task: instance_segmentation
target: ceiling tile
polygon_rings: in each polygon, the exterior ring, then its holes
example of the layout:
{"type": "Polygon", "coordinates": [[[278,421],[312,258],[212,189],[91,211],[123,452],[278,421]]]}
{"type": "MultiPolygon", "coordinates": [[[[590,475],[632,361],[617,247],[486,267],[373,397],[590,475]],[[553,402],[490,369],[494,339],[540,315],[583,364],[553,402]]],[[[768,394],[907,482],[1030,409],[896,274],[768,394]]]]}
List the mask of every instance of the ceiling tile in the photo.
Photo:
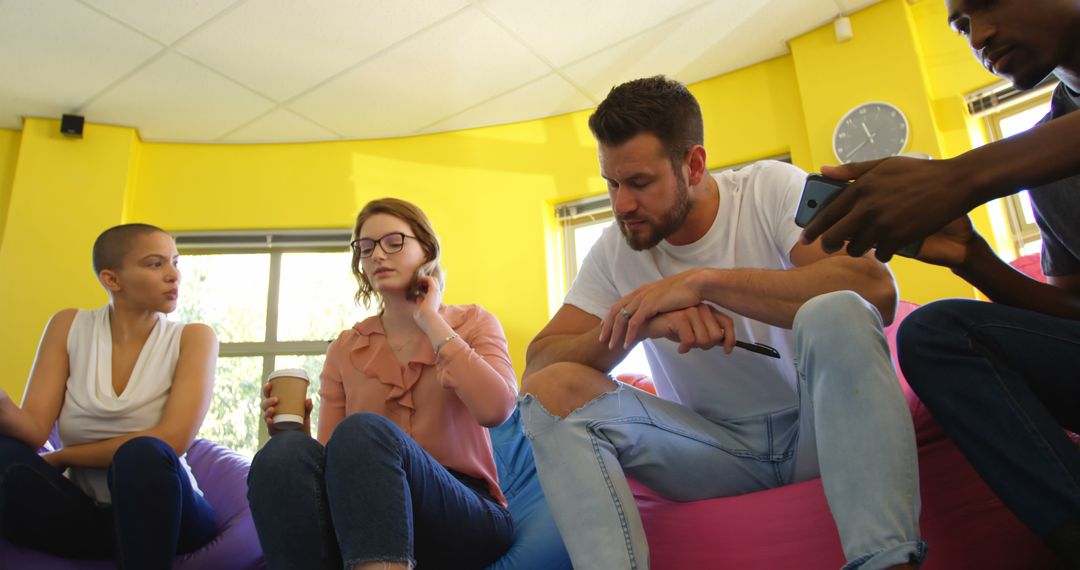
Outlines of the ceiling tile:
{"type": "Polygon", "coordinates": [[[343,137],[298,115],[287,109],[278,108],[269,113],[225,136],[218,140],[234,143],[261,143],[285,141],[298,142],[335,140],[343,137]]]}
{"type": "MultiPolygon", "coordinates": [[[[836,5],[832,0],[764,0],[755,10],[740,21],[738,26],[731,27],[710,46],[678,72],[678,77],[688,83],[713,77],[788,53],[788,40],[829,22],[840,14],[836,5]],[[785,18],[778,18],[776,14],[786,14],[785,18]]],[[[713,15],[704,19],[711,20],[713,15]]]]}
{"type": "Polygon", "coordinates": [[[505,94],[494,98],[421,130],[422,133],[438,132],[522,121],[537,118],[557,115],[589,108],[596,104],[559,75],[551,74],[505,94]]]}
{"type": "Polygon", "coordinates": [[[37,0],[32,2],[0,2],[0,76],[6,79],[0,83],[0,114],[51,117],[76,110],[82,104],[162,49],[157,43],[73,0],[37,0]]]}
{"type": "Polygon", "coordinates": [[[317,2],[298,2],[294,0],[251,0],[197,32],[177,46],[178,50],[278,101],[284,101],[302,92],[464,7],[467,0],[427,0],[423,2],[391,2],[344,0],[321,0],[317,2]]]}
{"type": "Polygon", "coordinates": [[[181,2],[140,1],[136,2],[129,0],[81,0],[84,4],[89,4],[165,44],[170,44],[220,13],[231,5],[236,4],[239,0],[185,0],[181,2]]]}
{"type": "Polygon", "coordinates": [[[557,66],[563,66],[653,27],[694,7],[703,4],[703,0],[556,0],[534,1],[506,0],[487,0],[481,5],[508,26],[527,43],[557,66]]]}
{"type": "Polygon", "coordinates": [[[84,111],[87,121],[130,126],[138,129],[144,140],[206,141],[218,138],[269,109],[273,103],[264,98],[180,55],[168,53],[110,90],[89,105],[84,111]]]}
{"type": "Polygon", "coordinates": [[[786,42],[777,38],[789,38],[820,25],[835,17],[839,11],[832,0],[754,0],[737,3],[714,2],[609,48],[564,68],[567,75],[584,87],[594,97],[603,98],[612,86],[637,78],[661,74],[689,83],[720,75],[788,52],[786,42]],[[792,17],[777,18],[779,12],[792,17]]]}
{"type": "Polygon", "coordinates": [[[349,137],[358,138],[398,136],[412,132],[497,95],[511,90],[547,73],[551,70],[500,27],[474,8],[468,8],[450,19],[416,36],[296,100],[290,106],[296,111],[349,137]]]}

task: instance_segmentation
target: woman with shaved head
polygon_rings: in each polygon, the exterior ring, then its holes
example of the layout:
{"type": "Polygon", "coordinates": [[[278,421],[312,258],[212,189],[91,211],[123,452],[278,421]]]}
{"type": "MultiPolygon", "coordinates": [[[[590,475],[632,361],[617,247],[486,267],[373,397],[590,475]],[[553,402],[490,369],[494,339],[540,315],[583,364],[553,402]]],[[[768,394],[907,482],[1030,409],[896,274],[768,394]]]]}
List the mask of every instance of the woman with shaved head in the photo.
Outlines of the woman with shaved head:
{"type": "Polygon", "coordinates": [[[11,542],[71,558],[116,560],[120,567],[145,569],[170,568],[176,554],[194,551],[215,535],[215,514],[204,498],[184,458],[209,406],[218,347],[216,336],[208,326],[167,321],[165,315],[176,309],[180,279],[175,241],[165,230],[145,224],[126,224],[105,230],[93,246],[93,268],[111,301],[97,310],[64,309],[55,314],[45,328],[21,406],[0,389],[0,534],[11,542]],[[37,454],[56,425],[63,448],[43,455],[37,454]]]}

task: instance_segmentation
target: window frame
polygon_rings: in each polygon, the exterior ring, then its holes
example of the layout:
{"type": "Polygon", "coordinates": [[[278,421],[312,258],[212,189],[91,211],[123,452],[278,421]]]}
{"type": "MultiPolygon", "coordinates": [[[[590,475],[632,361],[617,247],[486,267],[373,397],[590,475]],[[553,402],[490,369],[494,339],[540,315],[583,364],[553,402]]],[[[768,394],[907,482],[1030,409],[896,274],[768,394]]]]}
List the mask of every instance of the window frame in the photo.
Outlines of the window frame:
{"type": "MultiPolygon", "coordinates": [[[[972,95],[967,98],[969,112],[976,118],[980,119],[986,134],[988,144],[1004,139],[1001,124],[1005,119],[1050,102],[1054,91],[1058,83],[1053,77],[1033,89],[1023,93],[1008,83],[1000,83],[972,95]]],[[[1018,256],[1023,254],[1027,247],[1042,240],[1041,232],[1036,223],[1025,221],[1020,191],[999,199],[1001,204],[1009,234],[1007,243],[1011,245],[1018,256]]]]}
{"type": "Polygon", "coordinates": [[[301,356],[325,354],[332,340],[282,341],[277,339],[281,283],[282,255],[297,253],[340,253],[350,250],[351,229],[319,230],[231,231],[173,232],[180,256],[256,254],[269,254],[269,274],[264,337],[263,341],[220,343],[219,357],[262,357],[262,379],[273,371],[277,356],[301,356]]]}

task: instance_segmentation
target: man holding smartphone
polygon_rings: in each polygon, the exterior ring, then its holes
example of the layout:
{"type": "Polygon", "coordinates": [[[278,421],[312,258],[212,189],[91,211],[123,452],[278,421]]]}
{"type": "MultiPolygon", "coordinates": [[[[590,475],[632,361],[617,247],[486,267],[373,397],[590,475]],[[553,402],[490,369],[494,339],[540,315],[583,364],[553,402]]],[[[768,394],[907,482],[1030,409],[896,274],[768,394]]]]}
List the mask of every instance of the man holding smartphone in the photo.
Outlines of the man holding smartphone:
{"type": "Polygon", "coordinates": [[[806,228],[805,240],[819,237],[826,248],[838,248],[848,238],[847,252],[857,256],[876,246],[879,259],[886,259],[899,247],[928,235],[918,259],[946,267],[975,286],[994,303],[958,300],[940,301],[918,310],[904,321],[899,334],[899,355],[905,377],[982,476],[1020,520],[1040,536],[1069,568],[1080,568],[1080,452],[1061,427],[1080,433],[1080,153],[1080,48],[1080,4],[1074,0],[946,0],[950,26],[967,39],[975,55],[988,69],[1023,89],[1033,88],[1051,73],[1059,79],[1048,117],[1028,132],[972,150],[953,159],[932,162],[893,158],[824,170],[831,177],[855,180],[806,228]],[[1042,234],[1042,266],[1049,283],[1041,283],[1010,269],[975,231],[964,214],[976,205],[1029,187],[1035,217],[1042,234]]]}
{"type": "Polygon", "coordinates": [[[749,493],[821,476],[850,568],[914,568],[926,553],[918,528],[918,471],[912,420],[894,372],[881,326],[895,313],[896,287],[889,270],[874,259],[827,255],[818,245],[800,244],[794,217],[806,174],[791,165],[769,161],[713,175],[707,172],[701,110],[685,86],[660,76],[628,82],[613,89],[588,121],[599,144],[601,175],[606,179],[616,220],[591,250],[561,309],[530,344],[523,384],[522,418],[534,448],[540,480],[575,567],[595,570],[649,567],[647,542],[624,472],[667,498],[684,501],[749,493]],[[636,344],[643,341],[660,398],[619,384],[606,374],[636,344]],[[780,359],[736,347],[736,341],[760,342],[777,348],[780,359]]]}

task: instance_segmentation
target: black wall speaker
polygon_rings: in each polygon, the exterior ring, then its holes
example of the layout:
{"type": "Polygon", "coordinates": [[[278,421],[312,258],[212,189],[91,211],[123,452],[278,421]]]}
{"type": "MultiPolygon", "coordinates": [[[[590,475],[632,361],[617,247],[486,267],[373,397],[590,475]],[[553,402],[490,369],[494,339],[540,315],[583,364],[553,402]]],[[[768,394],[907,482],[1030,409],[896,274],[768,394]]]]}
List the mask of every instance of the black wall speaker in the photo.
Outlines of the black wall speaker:
{"type": "Polygon", "coordinates": [[[82,138],[85,119],[82,115],[62,115],[60,131],[63,135],[82,138]]]}

